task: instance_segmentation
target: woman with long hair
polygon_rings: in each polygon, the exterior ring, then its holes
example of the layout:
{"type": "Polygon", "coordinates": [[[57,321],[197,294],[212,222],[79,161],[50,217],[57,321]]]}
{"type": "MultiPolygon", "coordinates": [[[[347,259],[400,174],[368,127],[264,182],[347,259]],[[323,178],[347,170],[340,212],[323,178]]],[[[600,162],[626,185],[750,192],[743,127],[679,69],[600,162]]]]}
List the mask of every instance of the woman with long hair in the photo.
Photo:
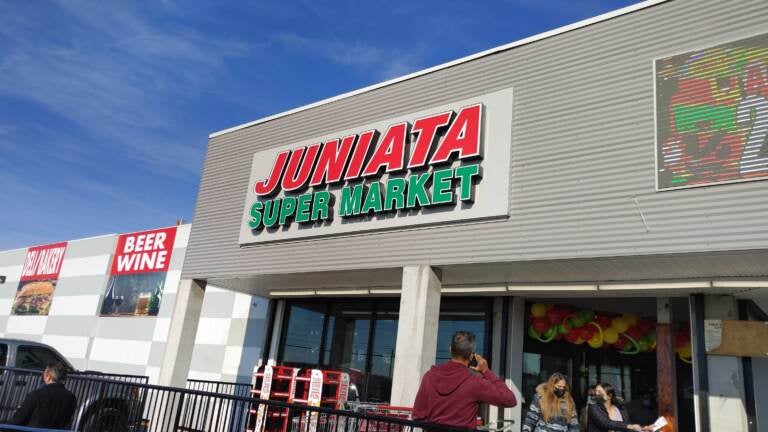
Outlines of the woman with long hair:
{"type": "Polygon", "coordinates": [[[522,427],[522,432],[579,432],[578,413],[570,391],[566,376],[560,373],[553,373],[546,382],[539,385],[530,405],[522,427]]]}
{"type": "Polygon", "coordinates": [[[638,431],[642,431],[646,429],[639,425],[630,423],[629,417],[622,401],[617,397],[613,386],[607,383],[597,385],[595,390],[596,394],[594,401],[589,405],[588,412],[588,432],[638,431]]]}

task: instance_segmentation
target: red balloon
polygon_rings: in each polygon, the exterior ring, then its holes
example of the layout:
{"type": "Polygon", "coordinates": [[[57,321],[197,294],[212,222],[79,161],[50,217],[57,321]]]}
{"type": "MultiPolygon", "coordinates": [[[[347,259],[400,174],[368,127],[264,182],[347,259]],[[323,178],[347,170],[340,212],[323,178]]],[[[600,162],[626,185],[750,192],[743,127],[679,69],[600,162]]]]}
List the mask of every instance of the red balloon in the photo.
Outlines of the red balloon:
{"type": "Polygon", "coordinates": [[[578,339],[579,339],[579,335],[576,332],[572,331],[570,332],[568,332],[565,336],[566,341],[570,343],[575,344],[578,339]]]}
{"type": "Polygon", "coordinates": [[[580,329],[579,330],[579,334],[580,338],[586,341],[586,340],[590,340],[592,338],[593,334],[592,330],[589,328],[582,328],[580,329]]]}
{"type": "Polygon", "coordinates": [[[608,327],[610,327],[611,322],[611,318],[605,315],[601,315],[597,317],[596,317],[594,321],[602,328],[604,329],[608,327]]]}
{"type": "Polygon", "coordinates": [[[626,333],[634,339],[637,340],[643,337],[643,332],[637,327],[639,326],[634,326],[630,328],[629,328],[626,333]]]}
{"type": "Polygon", "coordinates": [[[687,344],[688,340],[688,339],[685,334],[682,334],[678,332],[675,336],[675,348],[679,348],[687,344]]]}
{"type": "Polygon", "coordinates": [[[643,319],[638,322],[637,326],[640,330],[643,335],[647,334],[653,327],[653,322],[652,324],[649,320],[643,319]]]}
{"type": "Polygon", "coordinates": [[[563,316],[562,312],[558,309],[553,307],[552,309],[548,310],[546,314],[546,318],[548,319],[551,324],[558,324],[562,321],[563,317],[563,316]]]}
{"type": "Polygon", "coordinates": [[[535,331],[541,334],[546,333],[547,331],[551,326],[550,322],[545,318],[536,318],[535,320],[534,318],[532,325],[535,331]]]}
{"type": "Polygon", "coordinates": [[[619,349],[622,350],[629,344],[629,340],[625,337],[622,334],[614,344],[614,346],[619,349]]]}

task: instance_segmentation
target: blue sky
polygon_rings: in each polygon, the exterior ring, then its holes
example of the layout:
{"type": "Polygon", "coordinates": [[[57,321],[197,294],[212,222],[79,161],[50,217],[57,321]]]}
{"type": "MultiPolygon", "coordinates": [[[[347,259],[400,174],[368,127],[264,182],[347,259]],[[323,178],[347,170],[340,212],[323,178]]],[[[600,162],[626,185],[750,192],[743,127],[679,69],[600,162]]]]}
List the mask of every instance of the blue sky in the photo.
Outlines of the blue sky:
{"type": "Polygon", "coordinates": [[[179,218],[192,219],[202,163],[209,133],[468,55],[634,3],[616,0],[397,1],[172,1],[48,1],[0,0],[0,198],[0,250],[104,234],[125,232],[171,225],[179,218]]]}

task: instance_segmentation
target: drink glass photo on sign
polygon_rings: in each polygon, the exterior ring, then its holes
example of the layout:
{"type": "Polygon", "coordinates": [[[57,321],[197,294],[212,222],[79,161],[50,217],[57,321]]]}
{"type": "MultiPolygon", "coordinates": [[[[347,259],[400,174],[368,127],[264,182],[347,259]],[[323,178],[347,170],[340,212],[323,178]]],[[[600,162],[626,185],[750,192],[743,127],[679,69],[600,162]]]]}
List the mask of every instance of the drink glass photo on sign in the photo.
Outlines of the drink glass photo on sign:
{"type": "Polygon", "coordinates": [[[156,316],[159,310],[176,234],[176,227],[160,229],[120,235],[113,260],[107,288],[100,312],[101,316],[156,316]]]}

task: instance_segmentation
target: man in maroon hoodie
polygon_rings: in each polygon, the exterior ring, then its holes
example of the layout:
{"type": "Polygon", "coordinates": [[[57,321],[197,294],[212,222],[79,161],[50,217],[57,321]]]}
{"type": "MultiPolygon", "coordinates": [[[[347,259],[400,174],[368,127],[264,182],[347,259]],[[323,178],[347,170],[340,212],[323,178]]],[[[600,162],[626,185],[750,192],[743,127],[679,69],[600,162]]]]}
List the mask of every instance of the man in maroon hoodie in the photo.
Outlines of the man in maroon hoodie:
{"type": "Polygon", "coordinates": [[[413,419],[442,425],[475,429],[480,403],[487,403],[501,407],[514,407],[517,402],[513,392],[488,367],[487,361],[479,355],[475,354],[475,336],[470,332],[459,331],[453,335],[450,351],[453,359],[441,365],[434,366],[423,376],[413,409],[413,419]],[[470,366],[474,357],[476,365],[470,366]]]}

